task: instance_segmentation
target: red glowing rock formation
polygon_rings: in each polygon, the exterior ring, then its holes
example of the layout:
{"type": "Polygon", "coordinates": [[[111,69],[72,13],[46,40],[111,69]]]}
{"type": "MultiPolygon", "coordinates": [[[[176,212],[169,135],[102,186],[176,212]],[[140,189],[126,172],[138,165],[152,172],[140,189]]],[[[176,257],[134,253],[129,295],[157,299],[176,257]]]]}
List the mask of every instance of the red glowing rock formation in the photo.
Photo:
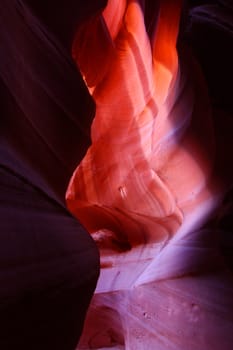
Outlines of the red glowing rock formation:
{"type": "Polygon", "coordinates": [[[147,10],[147,2],[131,0],[110,0],[104,12],[86,22],[76,35],[73,47],[73,56],[81,70],[87,85],[96,103],[96,113],[92,128],[92,144],[73,175],[67,193],[67,203],[70,210],[91,233],[99,246],[101,254],[101,274],[79,349],[98,349],[102,348],[139,350],[146,349],[155,350],[219,349],[230,350],[232,339],[229,311],[233,306],[231,297],[232,286],[214,242],[215,233],[211,229],[200,230],[217,207],[222,197],[223,189],[214,174],[215,143],[208,98],[199,69],[189,53],[183,47],[176,49],[181,8],[181,1],[160,1],[154,14],[146,24],[144,16],[147,10]],[[223,290],[219,285],[220,280],[224,282],[223,290]],[[226,326],[220,327],[223,318],[226,326]]]}

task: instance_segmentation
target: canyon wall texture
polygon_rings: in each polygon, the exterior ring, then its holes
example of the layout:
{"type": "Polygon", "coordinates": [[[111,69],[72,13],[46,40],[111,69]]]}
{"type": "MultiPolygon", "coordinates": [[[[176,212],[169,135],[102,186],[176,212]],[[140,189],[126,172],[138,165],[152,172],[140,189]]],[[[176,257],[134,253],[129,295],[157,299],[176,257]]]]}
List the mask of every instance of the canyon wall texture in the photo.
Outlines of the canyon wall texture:
{"type": "Polygon", "coordinates": [[[232,136],[226,131],[232,124],[229,115],[214,107],[194,49],[189,47],[199,39],[195,37],[200,22],[210,21],[214,27],[217,13],[224,23],[224,5],[208,5],[195,8],[190,12],[189,21],[184,33],[179,33],[183,2],[161,1],[154,5],[146,1],[110,1],[104,11],[88,21],[77,31],[73,46],[73,56],[96,103],[96,112],[91,130],[92,144],[74,173],[67,191],[67,206],[89,231],[99,247],[101,258],[101,273],[87,319],[79,349],[154,349],[158,350],[175,349],[221,349],[230,350],[232,345],[233,284],[232,275],[220,250],[219,242],[224,234],[218,225],[217,218],[225,195],[231,187],[231,169],[224,170],[224,153],[232,147],[232,136]],[[226,124],[221,131],[216,124],[226,124]],[[224,142],[220,139],[224,133],[224,142]]]}

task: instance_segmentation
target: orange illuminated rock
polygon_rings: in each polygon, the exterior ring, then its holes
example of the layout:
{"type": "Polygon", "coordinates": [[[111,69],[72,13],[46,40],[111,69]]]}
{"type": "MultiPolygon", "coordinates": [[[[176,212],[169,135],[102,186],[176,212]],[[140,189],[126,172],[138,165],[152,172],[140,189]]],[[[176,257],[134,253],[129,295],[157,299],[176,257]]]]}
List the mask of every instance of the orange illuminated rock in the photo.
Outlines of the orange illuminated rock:
{"type": "MultiPolygon", "coordinates": [[[[92,144],[74,173],[67,191],[67,203],[70,210],[83,224],[93,236],[100,248],[102,269],[96,293],[87,323],[80,349],[94,348],[163,350],[170,349],[219,349],[213,339],[220,337],[223,341],[225,350],[230,350],[228,332],[218,328],[219,324],[215,314],[207,306],[208,301],[213,309],[215,301],[220,302],[224,292],[215,292],[208,297],[211,289],[217,287],[218,278],[228,279],[221,271],[216,275],[209,274],[206,281],[201,277],[191,279],[190,275],[205,270],[224,269],[212,241],[211,231],[199,231],[219,204],[223,190],[213,175],[213,166],[215,154],[215,144],[208,99],[199,69],[189,53],[183,47],[178,54],[176,47],[181,7],[181,1],[161,1],[159,10],[154,20],[154,30],[146,28],[144,18],[145,2],[110,0],[103,14],[89,20],[76,35],[73,47],[73,56],[81,70],[87,85],[96,103],[96,113],[92,128],[92,144]],[[210,317],[209,327],[204,328],[210,317]],[[206,341],[214,333],[212,340],[206,341]],[[182,276],[186,278],[173,280],[182,276]]],[[[227,299],[225,304],[232,308],[232,302],[227,299]]]]}
{"type": "Polygon", "coordinates": [[[171,238],[197,203],[203,203],[211,197],[207,184],[211,171],[214,146],[209,107],[198,71],[193,63],[191,68],[196,74],[187,75],[186,62],[179,68],[176,48],[181,4],[168,1],[161,2],[160,15],[155,24],[154,34],[151,38],[147,35],[141,4],[136,1],[122,1],[120,8],[117,1],[111,1],[102,16],[90,20],[78,33],[74,42],[73,52],[96,103],[96,114],[92,127],[92,144],[83,160],[74,173],[67,192],[67,201],[69,209],[75,214],[90,232],[108,229],[123,248],[164,242],[171,238]],[[201,136],[198,130],[201,126],[201,136]]]}

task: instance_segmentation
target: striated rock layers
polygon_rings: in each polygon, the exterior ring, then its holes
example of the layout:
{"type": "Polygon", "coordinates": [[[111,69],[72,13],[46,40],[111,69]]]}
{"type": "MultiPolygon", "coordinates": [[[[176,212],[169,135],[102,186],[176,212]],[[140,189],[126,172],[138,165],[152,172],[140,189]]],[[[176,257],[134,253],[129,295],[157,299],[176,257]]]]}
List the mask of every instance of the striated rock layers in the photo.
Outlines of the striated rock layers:
{"type": "Polygon", "coordinates": [[[92,235],[99,247],[101,255],[101,274],[88,316],[79,349],[182,350],[198,349],[203,350],[230,350],[233,342],[233,289],[232,278],[218,249],[220,231],[215,228],[215,215],[230,184],[229,177],[223,181],[218,175],[218,138],[213,126],[210,102],[199,67],[178,36],[182,2],[166,0],[158,2],[134,0],[109,0],[105,10],[87,21],[77,32],[73,45],[73,56],[96,103],[96,113],[91,132],[92,143],[73,175],[67,191],[67,206],[92,235]]]}

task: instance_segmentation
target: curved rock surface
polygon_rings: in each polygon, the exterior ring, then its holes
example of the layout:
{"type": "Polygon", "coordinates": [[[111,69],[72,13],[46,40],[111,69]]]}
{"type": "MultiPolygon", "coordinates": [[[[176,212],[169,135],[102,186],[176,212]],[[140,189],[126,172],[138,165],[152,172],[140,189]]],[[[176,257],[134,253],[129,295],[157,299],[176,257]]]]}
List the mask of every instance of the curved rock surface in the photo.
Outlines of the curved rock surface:
{"type": "Polygon", "coordinates": [[[233,319],[232,278],[218,249],[219,233],[214,225],[205,225],[212,220],[228,189],[230,181],[222,181],[217,175],[219,139],[215,132],[208,95],[200,69],[189,50],[179,43],[177,51],[177,42],[182,1],[161,1],[154,5],[150,1],[110,0],[104,12],[87,21],[77,33],[73,45],[73,56],[96,103],[96,114],[92,126],[92,144],[74,173],[67,191],[67,203],[70,210],[92,234],[100,249],[101,255],[101,273],[79,349],[147,349],[166,350],[217,349],[231,350],[233,338],[233,319]]]}

